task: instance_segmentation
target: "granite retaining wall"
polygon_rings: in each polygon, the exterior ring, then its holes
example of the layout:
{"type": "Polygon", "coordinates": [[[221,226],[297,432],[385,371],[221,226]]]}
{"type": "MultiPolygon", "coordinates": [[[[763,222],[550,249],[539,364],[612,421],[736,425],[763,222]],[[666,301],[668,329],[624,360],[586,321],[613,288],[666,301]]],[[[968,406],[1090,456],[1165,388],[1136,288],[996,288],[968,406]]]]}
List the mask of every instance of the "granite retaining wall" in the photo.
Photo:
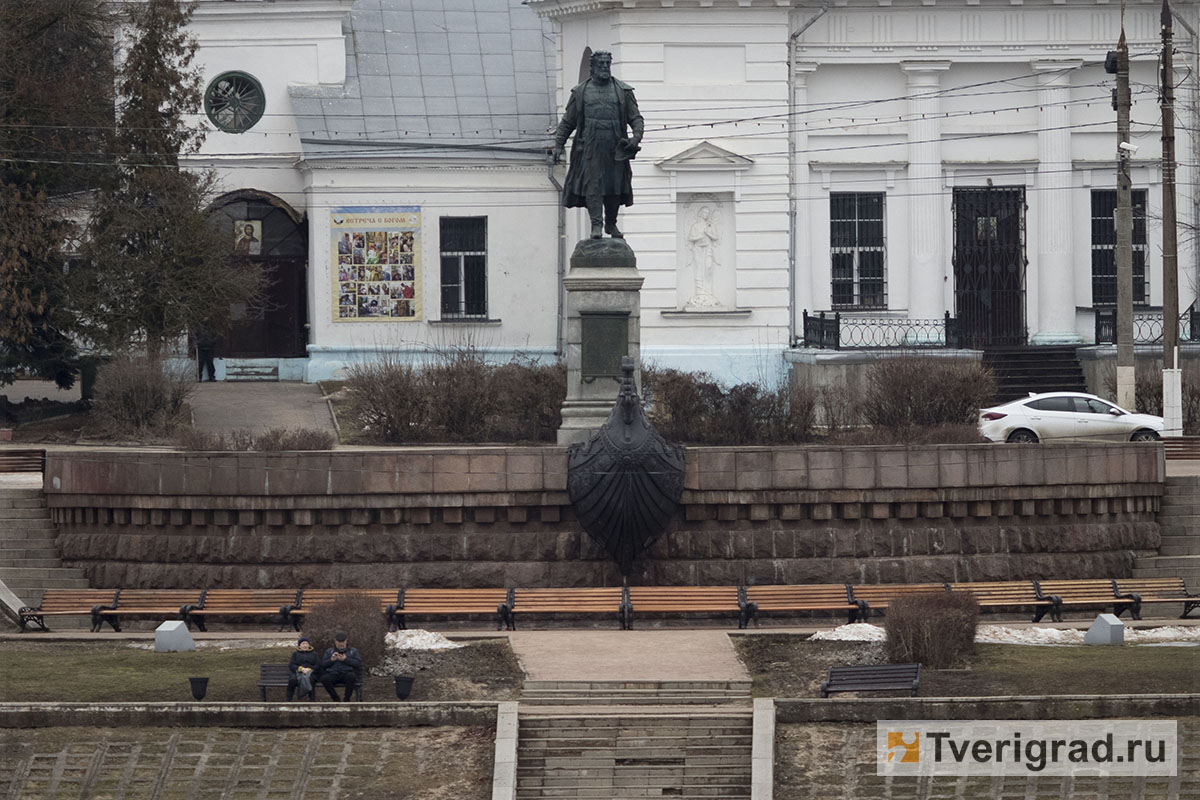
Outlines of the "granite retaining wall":
{"type": "MultiPolygon", "coordinates": [[[[566,450],[558,447],[478,447],[264,454],[67,451],[47,453],[45,487],[64,562],[84,569],[93,586],[573,586],[621,584],[615,568],[579,528],[566,495],[566,450]]],[[[972,580],[1129,575],[1136,552],[1155,550],[1165,464],[1159,445],[1046,445],[688,448],[684,500],[667,532],[638,566],[632,583],[693,584],[972,580]]]]}

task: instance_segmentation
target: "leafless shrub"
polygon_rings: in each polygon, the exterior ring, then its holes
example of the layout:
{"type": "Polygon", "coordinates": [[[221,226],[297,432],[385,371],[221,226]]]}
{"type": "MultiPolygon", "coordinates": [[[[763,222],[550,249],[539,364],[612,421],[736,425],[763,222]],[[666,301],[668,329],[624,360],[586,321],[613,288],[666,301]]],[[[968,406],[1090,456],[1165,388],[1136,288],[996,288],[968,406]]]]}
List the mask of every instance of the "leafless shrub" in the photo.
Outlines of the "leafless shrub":
{"type": "Polygon", "coordinates": [[[311,639],[315,649],[322,653],[333,644],[335,631],[345,631],[348,636],[348,643],[359,650],[365,669],[382,663],[385,650],[384,638],[387,628],[379,600],[365,593],[349,590],[345,593],[337,595],[331,602],[316,606],[304,616],[303,631],[311,639]]]}
{"type": "Polygon", "coordinates": [[[667,440],[703,444],[774,444],[807,441],[811,439],[816,410],[816,392],[804,385],[790,384],[771,389],[756,383],[744,383],[727,389],[706,373],[686,372],[670,369],[645,368],[642,372],[644,394],[652,398],[650,418],[659,431],[667,440]]]}
{"type": "Polygon", "coordinates": [[[167,433],[180,424],[185,403],[193,388],[189,365],[176,365],[142,357],[122,356],[107,363],[99,373],[94,394],[93,419],[103,433],[116,436],[167,433]]]}
{"type": "Polygon", "coordinates": [[[889,602],[884,624],[887,636],[885,648],[890,663],[905,663],[918,662],[927,667],[938,669],[948,668],[959,662],[973,652],[979,609],[975,596],[968,594],[944,592],[933,592],[906,595],[889,602]]]}
{"type": "Polygon", "coordinates": [[[332,434],[321,430],[302,428],[292,429],[276,428],[257,435],[242,429],[232,431],[228,434],[204,432],[189,428],[176,434],[173,443],[177,449],[195,451],[261,451],[332,450],[336,440],[332,434]]]}
{"type": "Polygon", "coordinates": [[[832,444],[851,446],[896,445],[973,444],[985,441],[981,435],[977,424],[947,424],[925,427],[887,428],[875,427],[846,430],[830,435],[828,442],[832,444]]]}
{"type": "Polygon", "coordinates": [[[994,399],[996,388],[994,378],[988,370],[978,363],[938,358],[901,357],[880,360],[869,368],[863,402],[864,419],[871,425],[895,429],[953,424],[967,424],[975,421],[979,410],[994,399]]]}
{"type": "Polygon", "coordinates": [[[560,413],[566,390],[566,370],[562,364],[543,365],[520,356],[503,365],[488,364],[481,351],[470,347],[440,348],[430,363],[420,367],[402,359],[385,355],[376,361],[353,366],[346,384],[349,423],[374,441],[394,443],[409,442],[480,442],[553,441],[561,420],[560,413]]]}

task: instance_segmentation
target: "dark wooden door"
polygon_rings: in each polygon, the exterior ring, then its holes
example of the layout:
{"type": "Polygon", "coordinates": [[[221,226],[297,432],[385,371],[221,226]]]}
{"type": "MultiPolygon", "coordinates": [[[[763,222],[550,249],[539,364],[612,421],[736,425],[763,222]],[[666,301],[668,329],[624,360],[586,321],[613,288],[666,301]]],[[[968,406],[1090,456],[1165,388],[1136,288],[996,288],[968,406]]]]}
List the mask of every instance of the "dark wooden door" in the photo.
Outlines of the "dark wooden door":
{"type": "Polygon", "coordinates": [[[263,264],[267,271],[268,285],[264,304],[254,307],[238,307],[233,309],[233,324],[218,348],[217,354],[223,357],[242,358],[269,357],[304,357],[306,353],[306,270],[304,261],[292,259],[266,259],[263,264]]]}
{"type": "Polygon", "coordinates": [[[1026,259],[1025,254],[1025,191],[1023,187],[982,187],[957,189],[953,193],[955,304],[966,345],[972,347],[1024,345],[1026,341],[1025,290],[1026,259]]]}

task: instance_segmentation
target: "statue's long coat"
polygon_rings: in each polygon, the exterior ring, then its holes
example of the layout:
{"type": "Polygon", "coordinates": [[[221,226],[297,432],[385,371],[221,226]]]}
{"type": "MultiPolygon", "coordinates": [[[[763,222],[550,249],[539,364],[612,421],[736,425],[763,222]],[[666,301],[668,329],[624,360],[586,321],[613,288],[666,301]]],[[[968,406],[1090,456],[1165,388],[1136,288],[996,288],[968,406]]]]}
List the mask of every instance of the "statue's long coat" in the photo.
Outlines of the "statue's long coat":
{"type": "MultiPolygon", "coordinates": [[[[557,146],[563,146],[574,130],[579,132],[571,152],[569,168],[563,190],[563,205],[567,207],[586,207],[586,198],[584,194],[586,143],[578,141],[585,129],[583,92],[593,78],[588,78],[571,90],[564,116],[556,128],[555,139],[557,146]]],[[[620,106],[619,112],[620,134],[626,138],[630,128],[639,140],[643,132],[644,123],[631,86],[615,78],[609,78],[616,87],[620,106]]],[[[631,167],[628,160],[619,162],[622,176],[621,204],[630,207],[633,203],[631,167]]]]}

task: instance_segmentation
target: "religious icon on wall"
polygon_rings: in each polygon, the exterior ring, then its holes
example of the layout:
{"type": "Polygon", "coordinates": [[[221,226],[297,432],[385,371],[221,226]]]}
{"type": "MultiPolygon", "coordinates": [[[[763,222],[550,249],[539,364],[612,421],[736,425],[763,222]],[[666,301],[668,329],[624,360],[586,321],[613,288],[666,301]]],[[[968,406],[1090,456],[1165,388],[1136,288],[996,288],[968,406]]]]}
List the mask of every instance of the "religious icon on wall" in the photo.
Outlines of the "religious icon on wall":
{"type": "Polygon", "coordinates": [[[260,255],[262,251],[262,220],[237,220],[234,224],[234,253],[241,255],[260,255]]]}

